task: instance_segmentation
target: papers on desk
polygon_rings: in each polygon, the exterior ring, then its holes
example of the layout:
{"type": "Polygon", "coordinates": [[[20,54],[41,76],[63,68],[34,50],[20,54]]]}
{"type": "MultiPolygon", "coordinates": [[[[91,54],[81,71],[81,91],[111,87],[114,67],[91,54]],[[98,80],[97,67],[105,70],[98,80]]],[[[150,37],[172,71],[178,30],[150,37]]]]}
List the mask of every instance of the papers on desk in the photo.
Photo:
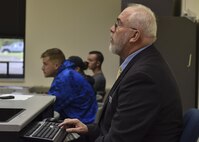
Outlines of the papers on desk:
{"type": "Polygon", "coordinates": [[[3,94],[1,95],[0,96],[1,97],[8,97],[8,100],[27,100],[27,99],[32,97],[34,95],[27,95],[13,94],[3,94]],[[13,98],[9,99],[9,96],[15,96],[13,98]]]}

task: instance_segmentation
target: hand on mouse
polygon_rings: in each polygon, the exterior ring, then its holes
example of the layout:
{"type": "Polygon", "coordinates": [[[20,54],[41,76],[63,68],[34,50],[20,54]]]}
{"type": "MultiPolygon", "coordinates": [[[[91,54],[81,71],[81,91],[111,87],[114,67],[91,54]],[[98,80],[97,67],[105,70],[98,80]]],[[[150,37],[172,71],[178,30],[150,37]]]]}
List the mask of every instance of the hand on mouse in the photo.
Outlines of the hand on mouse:
{"type": "Polygon", "coordinates": [[[87,133],[88,131],[88,127],[83,123],[79,120],[77,119],[66,119],[61,123],[59,125],[60,127],[65,129],[67,132],[74,133],[87,133]]]}

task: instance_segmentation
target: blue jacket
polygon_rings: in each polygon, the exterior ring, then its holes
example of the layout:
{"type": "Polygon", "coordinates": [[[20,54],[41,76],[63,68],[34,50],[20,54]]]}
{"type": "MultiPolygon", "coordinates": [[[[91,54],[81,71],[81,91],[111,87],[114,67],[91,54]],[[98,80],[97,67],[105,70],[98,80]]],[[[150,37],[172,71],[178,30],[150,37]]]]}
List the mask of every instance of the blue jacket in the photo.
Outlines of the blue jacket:
{"type": "Polygon", "coordinates": [[[92,87],[84,77],[74,69],[74,65],[71,61],[66,60],[60,67],[57,74],[52,83],[49,91],[48,94],[56,96],[56,100],[54,106],[54,110],[60,113],[61,119],[68,118],[76,118],[86,124],[94,122],[96,113],[97,111],[97,105],[96,96],[92,87]]]}

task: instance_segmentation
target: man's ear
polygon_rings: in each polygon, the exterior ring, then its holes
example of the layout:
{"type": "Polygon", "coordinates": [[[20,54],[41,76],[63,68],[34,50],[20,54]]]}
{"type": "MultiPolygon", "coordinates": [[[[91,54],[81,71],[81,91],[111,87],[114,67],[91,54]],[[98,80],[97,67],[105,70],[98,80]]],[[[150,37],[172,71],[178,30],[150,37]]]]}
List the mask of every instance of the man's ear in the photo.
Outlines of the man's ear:
{"type": "Polygon", "coordinates": [[[97,62],[97,66],[100,66],[100,62],[98,60],[97,62]]]}
{"type": "Polygon", "coordinates": [[[60,66],[61,65],[57,62],[53,63],[55,64],[55,69],[58,69],[60,66]]]}
{"type": "Polygon", "coordinates": [[[132,34],[130,40],[130,42],[136,42],[140,37],[140,31],[139,30],[135,30],[132,34]]]}

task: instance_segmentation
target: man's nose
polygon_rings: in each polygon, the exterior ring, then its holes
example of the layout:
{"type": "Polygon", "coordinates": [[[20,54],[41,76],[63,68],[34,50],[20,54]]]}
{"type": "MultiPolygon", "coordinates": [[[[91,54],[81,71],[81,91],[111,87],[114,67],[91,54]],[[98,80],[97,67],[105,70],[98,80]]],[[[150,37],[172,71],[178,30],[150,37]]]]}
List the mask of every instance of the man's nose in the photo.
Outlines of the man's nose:
{"type": "Polygon", "coordinates": [[[115,32],[115,28],[113,24],[110,29],[111,34],[112,33],[115,32]]]}

